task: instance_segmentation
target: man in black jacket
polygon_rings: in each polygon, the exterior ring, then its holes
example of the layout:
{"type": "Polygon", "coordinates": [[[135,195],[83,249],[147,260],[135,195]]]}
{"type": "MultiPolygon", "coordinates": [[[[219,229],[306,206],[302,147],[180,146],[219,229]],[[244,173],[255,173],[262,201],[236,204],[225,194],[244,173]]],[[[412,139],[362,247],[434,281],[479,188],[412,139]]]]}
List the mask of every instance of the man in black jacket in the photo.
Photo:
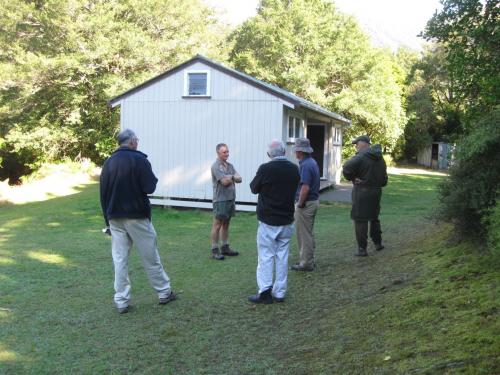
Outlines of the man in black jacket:
{"type": "Polygon", "coordinates": [[[259,221],[257,236],[258,254],[257,278],[258,294],[249,297],[249,301],[256,303],[263,303],[268,304],[274,301],[283,303],[287,287],[289,245],[293,234],[294,208],[295,195],[300,179],[298,167],[285,158],[285,146],[281,141],[273,140],[270,144],[268,150],[268,156],[273,160],[260,166],[250,185],[252,193],[258,194],[257,216],[259,221]],[[274,283],[273,278],[274,268],[276,268],[276,273],[274,283]]]}
{"type": "Polygon", "coordinates": [[[100,200],[105,221],[110,230],[112,239],[112,254],[115,271],[115,289],[114,302],[120,314],[127,313],[130,307],[131,287],[128,272],[128,260],[132,244],[135,243],[140,255],[151,285],[157,292],[160,304],[165,304],[177,298],[176,294],[171,290],[169,277],[164,270],[158,253],[156,233],[151,221],[151,206],[147,195],[155,192],[157,181],[146,155],[137,150],[139,140],[132,130],[127,129],[120,132],[117,137],[119,147],[104,163],[100,178],[100,200]]]}
{"type": "Polygon", "coordinates": [[[386,186],[388,180],[386,164],[383,158],[380,145],[375,145],[371,146],[370,139],[366,134],[358,137],[352,141],[356,148],[357,153],[343,165],[343,174],[345,178],[353,182],[351,219],[354,221],[358,250],[355,256],[367,256],[367,244],[368,222],[370,222],[370,236],[375,245],[375,250],[381,250],[385,248],[382,243],[381,228],[379,218],[382,187],[386,186]]]}

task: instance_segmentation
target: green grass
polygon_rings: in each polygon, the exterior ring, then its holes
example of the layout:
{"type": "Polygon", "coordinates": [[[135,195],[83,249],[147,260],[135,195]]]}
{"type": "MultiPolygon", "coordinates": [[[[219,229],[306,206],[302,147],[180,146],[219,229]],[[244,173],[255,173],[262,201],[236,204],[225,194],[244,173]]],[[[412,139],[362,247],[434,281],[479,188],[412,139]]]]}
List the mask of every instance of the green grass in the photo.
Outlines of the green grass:
{"type": "MultiPolygon", "coordinates": [[[[369,374],[500,373],[499,261],[467,245],[447,247],[446,237],[450,229],[426,219],[436,205],[436,184],[442,177],[427,175],[390,175],[390,185],[384,190],[381,218],[387,249],[364,259],[353,258],[355,246],[348,204],[322,203],[316,222],[318,269],[313,273],[289,273],[289,292],[285,303],[254,307],[245,298],[256,291],[256,219],[254,214],[241,213],[232,221],[231,242],[242,255],[219,263],[209,259],[210,212],[154,209],[153,220],[158,234],[161,257],[180,300],[160,307],[134,249],[130,266],[134,311],[119,317],[113,305],[113,272],[109,238],[99,232],[103,225],[98,202],[97,184],[81,186],[78,194],[37,203],[0,206],[0,374],[369,374]]],[[[297,259],[297,248],[293,242],[291,263],[297,259]]]]}

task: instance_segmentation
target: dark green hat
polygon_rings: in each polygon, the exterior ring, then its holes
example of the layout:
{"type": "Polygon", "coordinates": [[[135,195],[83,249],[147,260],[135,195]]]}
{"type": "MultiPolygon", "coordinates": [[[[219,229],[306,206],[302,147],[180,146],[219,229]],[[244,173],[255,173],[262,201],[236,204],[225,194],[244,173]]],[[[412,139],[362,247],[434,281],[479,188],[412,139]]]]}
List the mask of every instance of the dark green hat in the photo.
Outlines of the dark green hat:
{"type": "Polygon", "coordinates": [[[360,135],[362,136],[359,136],[352,141],[352,144],[356,144],[360,141],[362,141],[369,144],[371,143],[370,140],[369,136],[365,135],[360,135]]]}

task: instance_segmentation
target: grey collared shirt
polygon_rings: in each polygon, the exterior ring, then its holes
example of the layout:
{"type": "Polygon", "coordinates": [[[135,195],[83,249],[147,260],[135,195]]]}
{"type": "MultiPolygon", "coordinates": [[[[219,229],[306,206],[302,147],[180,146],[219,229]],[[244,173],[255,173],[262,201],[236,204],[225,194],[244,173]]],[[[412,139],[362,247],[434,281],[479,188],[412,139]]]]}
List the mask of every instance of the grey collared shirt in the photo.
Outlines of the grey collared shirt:
{"type": "Polygon", "coordinates": [[[228,186],[223,186],[220,181],[224,177],[231,176],[237,173],[234,167],[231,163],[227,162],[225,164],[217,158],[215,162],[212,165],[211,169],[213,189],[213,202],[227,201],[231,200],[235,200],[235,185],[234,181],[228,186]]]}

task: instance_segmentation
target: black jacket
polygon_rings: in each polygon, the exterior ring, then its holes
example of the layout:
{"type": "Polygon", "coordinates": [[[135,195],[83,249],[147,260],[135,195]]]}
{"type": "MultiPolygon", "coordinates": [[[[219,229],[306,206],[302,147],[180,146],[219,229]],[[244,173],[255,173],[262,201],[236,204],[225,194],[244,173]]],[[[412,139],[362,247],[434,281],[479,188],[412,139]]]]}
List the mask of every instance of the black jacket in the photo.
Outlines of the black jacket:
{"type": "Polygon", "coordinates": [[[294,207],[295,195],[300,179],[299,169],[295,164],[285,159],[275,159],[267,163],[261,165],[258,170],[256,175],[249,185],[253,194],[259,194],[257,209],[257,215],[259,220],[269,225],[275,226],[279,226],[291,224],[294,219],[294,207]]]}
{"type": "Polygon", "coordinates": [[[155,191],[158,179],[155,176],[146,155],[139,151],[125,147],[121,147],[114,152],[105,162],[103,166],[100,178],[100,195],[101,205],[106,225],[109,225],[109,220],[117,218],[151,218],[151,208],[149,200],[147,196],[155,191]]]}

